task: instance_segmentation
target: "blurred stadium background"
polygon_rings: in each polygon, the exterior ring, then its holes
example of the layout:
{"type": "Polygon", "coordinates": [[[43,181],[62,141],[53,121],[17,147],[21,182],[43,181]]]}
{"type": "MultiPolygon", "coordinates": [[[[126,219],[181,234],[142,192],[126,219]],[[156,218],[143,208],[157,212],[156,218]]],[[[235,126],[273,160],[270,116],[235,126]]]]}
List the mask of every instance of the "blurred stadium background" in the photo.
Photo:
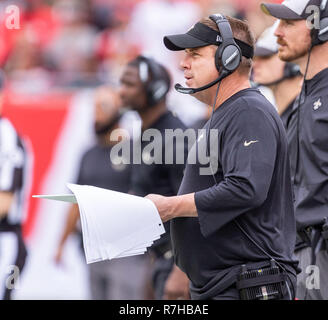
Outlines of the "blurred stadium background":
{"type": "MultiPolygon", "coordinates": [[[[29,253],[25,269],[20,279],[19,289],[15,294],[15,299],[89,299],[85,260],[79,247],[79,239],[71,236],[65,250],[64,263],[56,266],[53,259],[68,209],[68,204],[32,199],[31,194],[44,194],[67,193],[66,183],[75,181],[82,153],[94,142],[92,123],[93,89],[102,84],[118,85],[121,70],[125,63],[140,53],[154,57],[170,70],[174,83],[183,81],[183,73],[179,71],[179,55],[166,50],[162,44],[163,35],[187,31],[199,18],[215,12],[220,12],[248,20],[256,37],[273,22],[270,17],[264,16],[259,9],[260,0],[51,0],[1,0],[0,5],[0,62],[7,79],[3,99],[4,107],[3,114],[10,119],[27,143],[31,160],[31,176],[25,209],[24,235],[29,253]],[[8,8],[11,4],[19,7],[19,24],[17,29],[7,27],[10,16],[8,8]]],[[[191,98],[180,95],[171,90],[168,104],[188,126],[204,115],[205,107],[191,98]]]]}

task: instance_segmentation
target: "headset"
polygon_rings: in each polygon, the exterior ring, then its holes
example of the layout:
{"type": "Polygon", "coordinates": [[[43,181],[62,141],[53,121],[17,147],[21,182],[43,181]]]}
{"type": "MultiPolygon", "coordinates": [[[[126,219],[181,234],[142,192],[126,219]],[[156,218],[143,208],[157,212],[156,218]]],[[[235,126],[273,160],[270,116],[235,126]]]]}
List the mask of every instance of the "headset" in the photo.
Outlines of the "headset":
{"type": "Polygon", "coordinates": [[[328,16],[325,17],[323,16],[326,10],[328,0],[322,0],[320,6],[320,16],[319,29],[315,28],[311,29],[312,46],[318,45],[328,41],[328,16]]]}
{"type": "Polygon", "coordinates": [[[147,106],[151,107],[155,105],[165,97],[168,92],[170,88],[170,77],[168,73],[164,68],[164,67],[157,63],[154,59],[143,56],[138,56],[139,64],[139,76],[145,88],[147,100],[147,106]]]}
{"type": "MultiPolygon", "coordinates": [[[[210,129],[215,108],[216,101],[219,93],[220,85],[222,80],[234,72],[239,66],[241,62],[242,58],[242,53],[240,48],[237,44],[233,36],[233,33],[229,22],[225,16],[221,14],[213,14],[208,17],[214,22],[215,22],[220,33],[221,37],[221,43],[218,47],[215,54],[215,64],[216,68],[219,73],[219,77],[212,82],[202,87],[198,88],[182,88],[178,83],[175,87],[177,91],[183,89],[188,89],[192,91],[192,93],[198,92],[206,89],[218,83],[216,94],[212,110],[212,114],[210,119],[209,128],[210,129]]],[[[207,156],[209,153],[208,147],[209,143],[209,131],[208,129],[207,138],[207,156]]]]}
{"type": "Polygon", "coordinates": [[[198,88],[188,88],[184,87],[179,84],[175,84],[175,88],[178,92],[186,94],[193,94],[197,92],[205,90],[213,86],[218,83],[231,74],[238,68],[241,62],[242,58],[242,52],[240,48],[237,44],[233,36],[233,33],[229,22],[226,17],[220,14],[213,14],[208,17],[214,22],[215,22],[219,30],[221,37],[221,43],[218,47],[215,54],[215,64],[216,68],[219,73],[219,77],[213,81],[206,85],[198,88]]]}
{"type": "Polygon", "coordinates": [[[216,23],[222,38],[222,43],[217,49],[215,55],[215,65],[219,73],[225,77],[229,75],[235,71],[239,66],[241,62],[242,58],[242,53],[240,48],[237,44],[233,36],[232,30],[229,22],[226,17],[220,14],[214,14],[209,17],[212,21],[216,23]]]}

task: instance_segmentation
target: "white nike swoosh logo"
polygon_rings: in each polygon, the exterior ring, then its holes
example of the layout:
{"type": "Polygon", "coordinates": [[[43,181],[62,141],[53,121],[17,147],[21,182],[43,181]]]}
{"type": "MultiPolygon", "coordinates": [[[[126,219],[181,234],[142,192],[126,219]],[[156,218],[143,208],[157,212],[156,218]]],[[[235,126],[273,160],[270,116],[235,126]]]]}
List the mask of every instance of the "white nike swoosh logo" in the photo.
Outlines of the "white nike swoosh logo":
{"type": "Polygon", "coordinates": [[[258,140],[254,141],[250,141],[248,142],[246,141],[244,142],[244,146],[247,147],[251,145],[252,144],[259,142],[258,140]]]}

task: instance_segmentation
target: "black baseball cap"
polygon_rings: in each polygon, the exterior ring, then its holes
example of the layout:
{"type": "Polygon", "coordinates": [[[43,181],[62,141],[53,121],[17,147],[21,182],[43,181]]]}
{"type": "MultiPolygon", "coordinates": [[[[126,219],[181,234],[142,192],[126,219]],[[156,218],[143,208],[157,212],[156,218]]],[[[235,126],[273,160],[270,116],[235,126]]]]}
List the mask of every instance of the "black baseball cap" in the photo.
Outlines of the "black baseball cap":
{"type": "MultiPolygon", "coordinates": [[[[212,44],[218,46],[222,43],[222,38],[219,32],[199,22],[198,22],[185,33],[183,34],[169,35],[164,37],[163,41],[167,49],[174,51],[178,51],[191,48],[204,47],[212,44]]],[[[238,39],[234,39],[237,44],[240,48],[243,56],[249,59],[253,57],[254,53],[254,49],[249,45],[242,41],[238,39]]]]}
{"type": "Polygon", "coordinates": [[[313,11],[307,9],[309,6],[314,5],[320,8],[321,0],[286,0],[281,3],[283,4],[262,3],[261,6],[262,11],[266,14],[274,17],[279,19],[288,20],[306,20],[309,16],[313,14],[313,11]]]}

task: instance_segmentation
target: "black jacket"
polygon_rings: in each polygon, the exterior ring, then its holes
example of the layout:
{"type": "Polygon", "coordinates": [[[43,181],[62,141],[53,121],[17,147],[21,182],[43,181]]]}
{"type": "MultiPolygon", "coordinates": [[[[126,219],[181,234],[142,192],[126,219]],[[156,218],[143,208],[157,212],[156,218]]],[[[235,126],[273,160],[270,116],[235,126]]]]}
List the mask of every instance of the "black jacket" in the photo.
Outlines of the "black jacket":
{"type": "Polygon", "coordinates": [[[328,68],[320,72],[310,80],[305,80],[305,87],[300,99],[300,104],[296,101],[293,114],[289,122],[287,131],[292,173],[292,179],[294,183],[295,211],[297,223],[297,229],[300,230],[308,226],[312,226],[320,224],[323,220],[323,218],[328,216],[328,68]]]}

